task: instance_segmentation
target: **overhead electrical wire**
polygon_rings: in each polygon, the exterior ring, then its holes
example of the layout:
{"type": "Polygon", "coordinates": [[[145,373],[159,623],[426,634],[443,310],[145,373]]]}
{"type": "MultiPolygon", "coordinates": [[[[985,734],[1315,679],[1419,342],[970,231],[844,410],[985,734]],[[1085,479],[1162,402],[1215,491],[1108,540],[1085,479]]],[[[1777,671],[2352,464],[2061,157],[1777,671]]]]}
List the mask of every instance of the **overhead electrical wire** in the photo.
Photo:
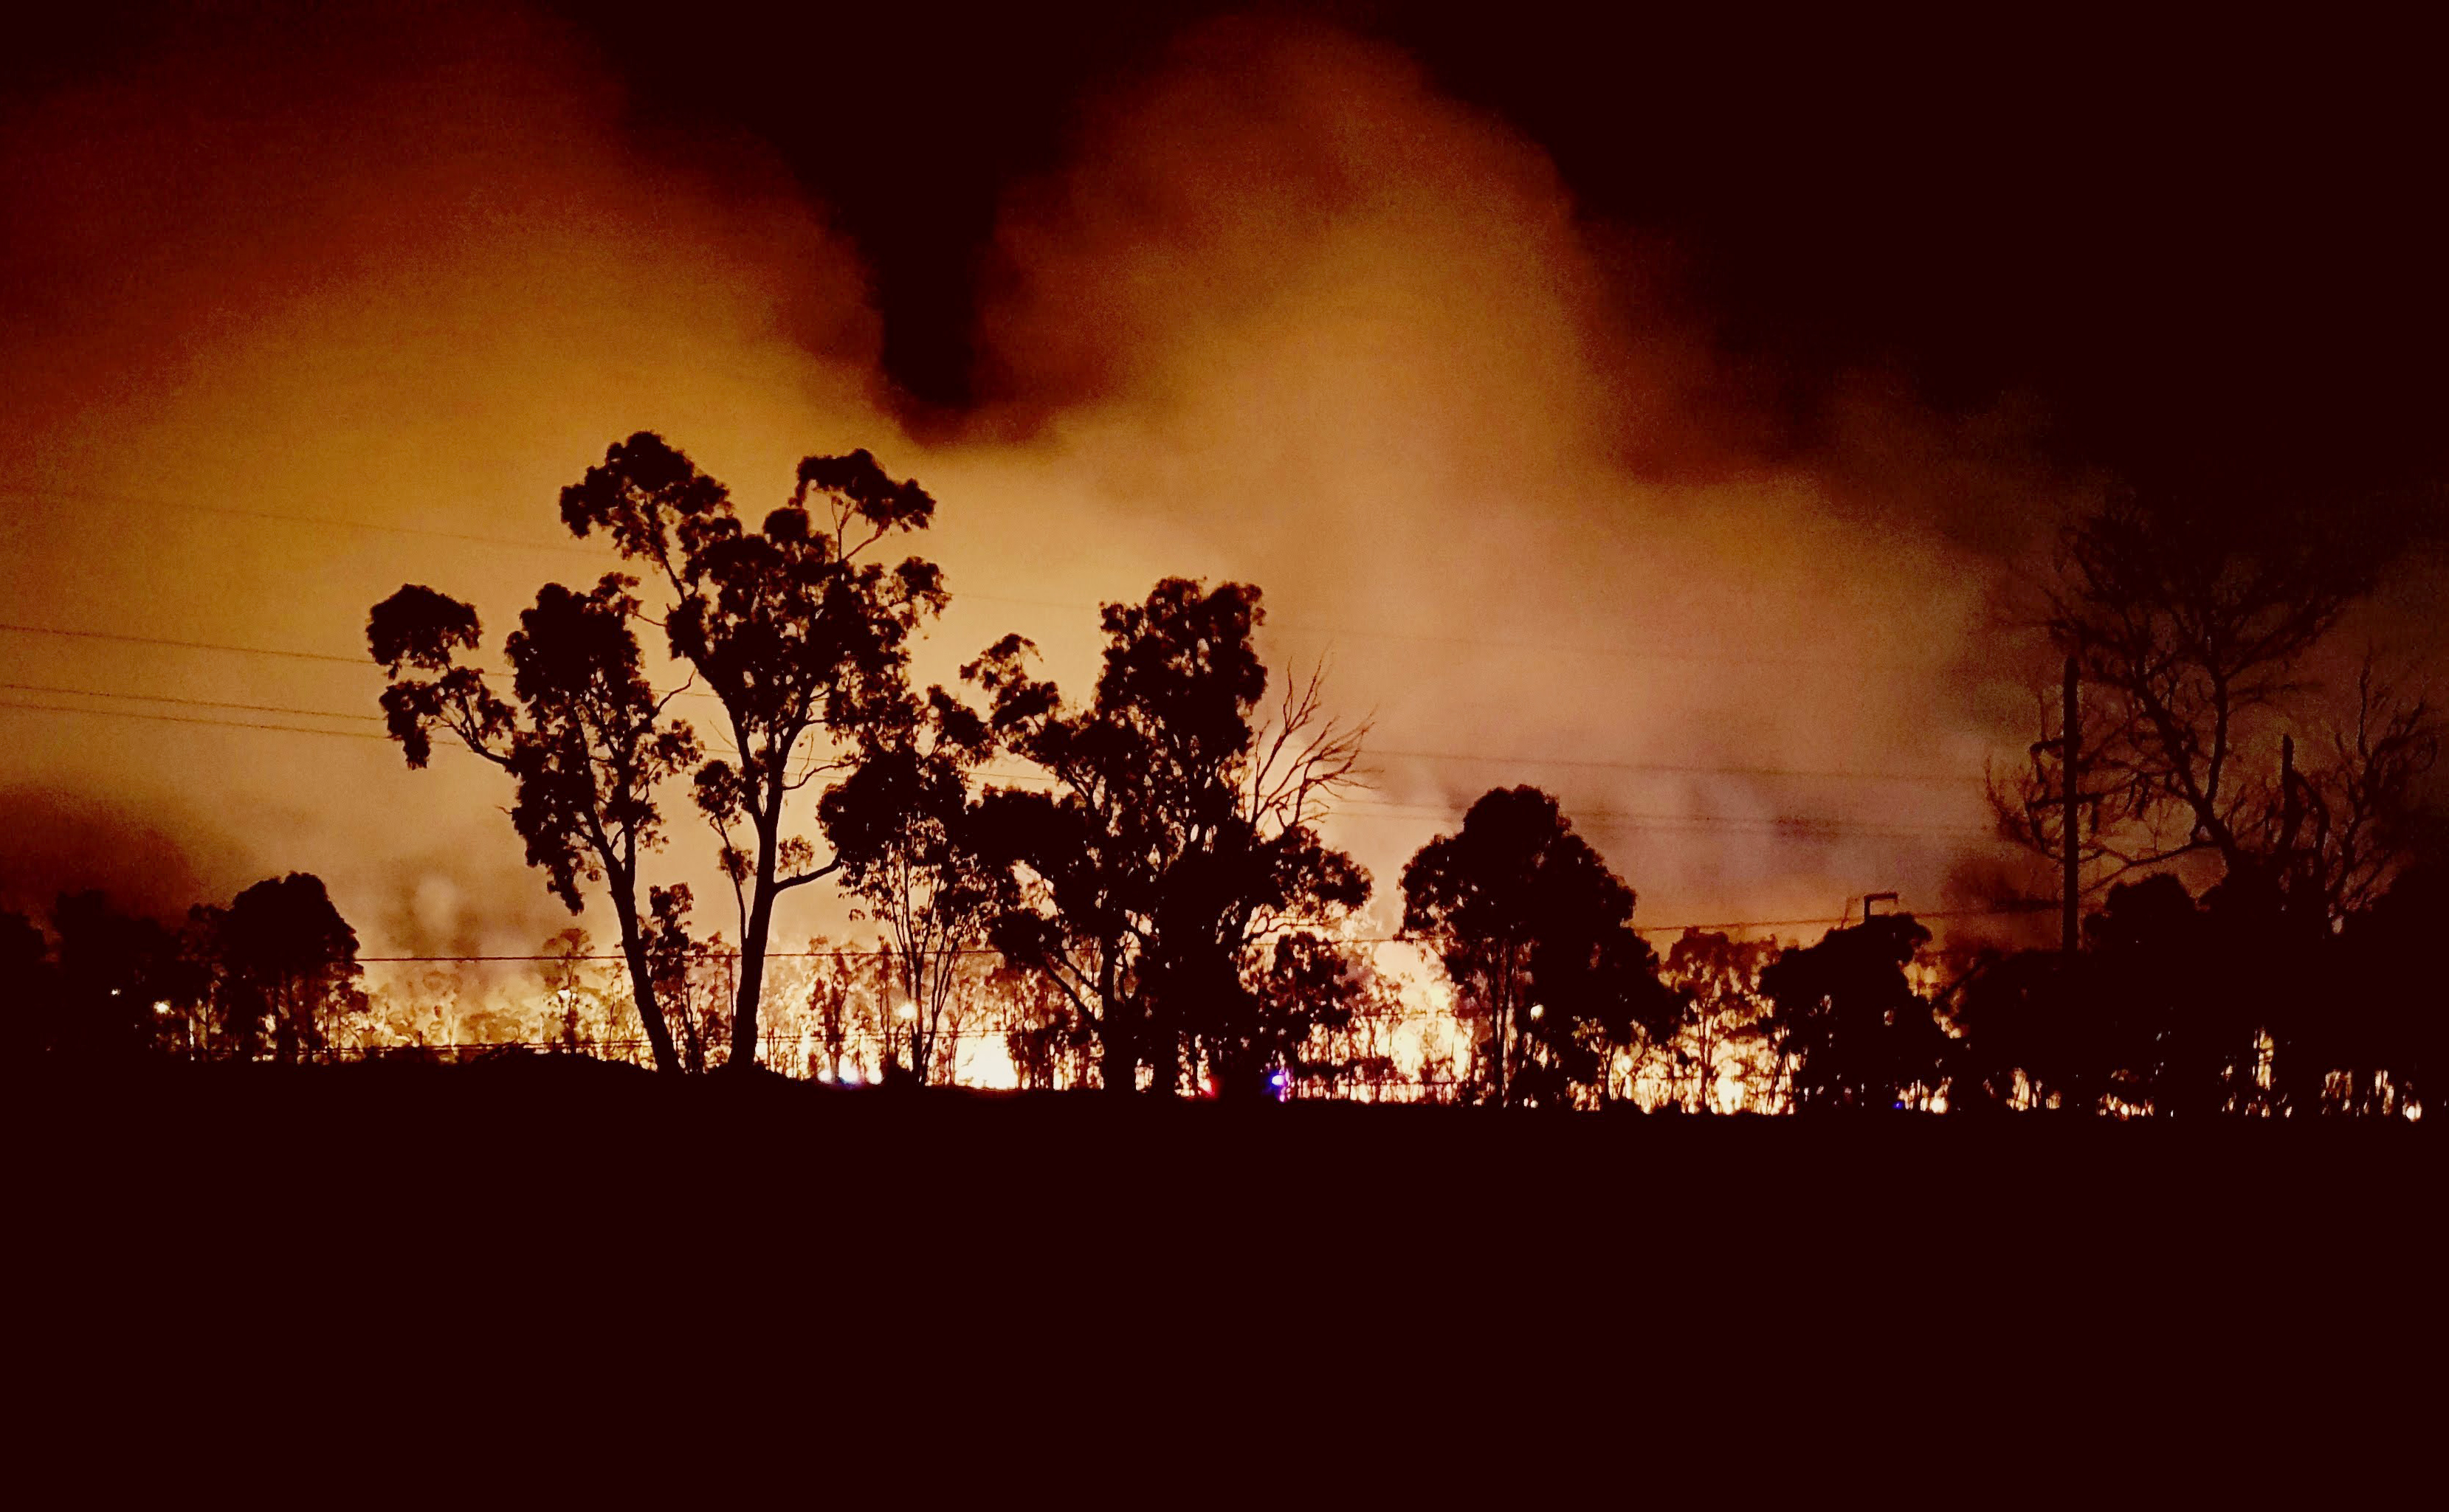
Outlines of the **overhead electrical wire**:
{"type": "MultiPolygon", "coordinates": [[[[1913,825],[1840,818],[1652,813],[1588,807],[1570,813],[1576,826],[1601,832],[1670,834],[1753,833],[1770,839],[1795,842],[1990,836],[1984,827],[1913,825]]],[[[0,710],[118,718],[276,733],[388,740],[387,734],[359,730],[337,730],[247,719],[48,703],[0,699],[0,710]]],[[[0,689],[87,699],[166,703],[183,707],[215,708],[339,720],[379,722],[381,716],[158,695],[119,693],[50,684],[0,682],[0,689]]],[[[1461,815],[1456,807],[1348,800],[1330,811],[1336,815],[1369,820],[1433,825],[1457,822],[1461,815]]],[[[992,772],[985,775],[991,782],[1046,784],[1053,779],[1037,773],[992,772]]]]}
{"type": "MultiPolygon", "coordinates": [[[[1263,629],[1314,638],[1342,638],[1464,646],[1551,656],[1564,655],[1707,664],[1842,669],[1936,670],[1949,664],[1942,660],[1795,657],[1493,638],[1318,624],[1274,620],[1263,629]]],[[[0,496],[41,501],[95,502],[175,512],[191,512],[333,530],[353,530],[483,545],[524,551],[572,554],[606,561],[605,551],[573,539],[557,542],[332,518],[81,488],[0,487],[0,496]]],[[[965,589],[961,599],[1092,614],[1103,606],[965,589]]]]}
{"type": "MultiPolygon", "coordinates": [[[[95,709],[0,699],[0,709],[91,716],[292,734],[388,740],[388,734],[125,710],[95,709]]],[[[1686,816],[1637,815],[1600,810],[1575,819],[1593,828],[1659,828],[1674,833],[1695,833],[1707,827],[1745,825],[1752,821],[1732,816],[1690,816],[1685,828],[1686,816]]],[[[1677,933],[1687,929],[1723,930],[1843,924],[1849,915],[1634,927],[1640,933],[1677,933]]],[[[369,964],[551,961],[564,959],[618,960],[617,954],[591,953],[576,956],[536,955],[423,955],[362,957],[369,964]]],[[[1914,915],[1925,919],[2002,915],[2034,911],[2038,905],[1974,909],[1926,910],[1914,915]]],[[[335,718],[376,718],[263,706],[220,704],[210,700],[163,699],[175,703],[257,709],[335,718]]],[[[770,958],[877,958],[882,951],[766,951],[770,958]]],[[[1970,827],[1898,827],[1886,832],[1864,828],[1864,833],[1904,835],[1985,833],[1970,827]]],[[[0,683],[0,687],[86,697],[142,699],[155,696],[101,694],[89,690],[0,683]]],[[[1417,821],[1451,820],[1455,815],[1450,811],[1415,813],[1380,813],[1368,816],[1417,821]]],[[[1363,945],[1421,943],[1406,936],[1359,937],[1340,943],[1363,945]]],[[[1792,827],[1805,830],[1847,828],[1845,820],[1793,821],[1792,827]]],[[[994,774],[997,777],[1030,779],[1032,774],[994,774]]],[[[996,954],[991,948],[953,952],[959,954],[996,954]]],[[[1784,821],[1769,820],[1773,833],[1787,827],[1784,821]]]]}
{"type": "MultiPolygon", "coordinates": [[[[1596,758],[1546,757],[1369,748],[1368,756],[1486,765],[1547,766],[1687,775],[1839,779],[1922,784],[1981,784],[1982,777],[1928,773],[1899,773],[1852,769],[1818,769],[1647,762],[1596,758]]],[[[99,631],[0,622],[0,631],[131,642],[141,644],[322,661],[374,668],[373,661],[310,652],[99,631]]],[[[715,696],[701,690],[681,690],[704,699],[715,696]]],[[[321,718],[357,718],[361,716],[324,713],[321,718]]],[[[92,697],[115,697],[106,693],[91,693],[92,697]]]]}
{"type": "Polygon", "coordinates": [[[337,719],[383,721],[384,716],[359,713],[342,713],[279,705],[267,705],[162,695],[103,692],[95,690],[52,685],[0,681],[0,690],[229,709],[337,719]]]}
{"type": "MultiPolygon", "coordinates": [[[[1648,814],[1595,809],[1575,811],[1570,815],[1575,824],[1591,829],[1681,833],[1754,831],[1770,837],[1807,840],[1823,834],[1896,838],[1951,835],[1977,836],[1991,833],[1978,826],[1915,826],[1837,818],[1648,814]]],[[[331,729],[229,718],[0,699],[0,709],[132,719],[257,731],[384,740],[391,737],[382,732],[331,729]]],[[[0,689],[33,691],[73,697],[164,702],[182,705],[286,714],[307,718],[376,721],[381,717],[279,706],[101,692],[96,690],[0,682],[0,689]]],[[[1333,807],[1330,815],[1414,823],[1453,823],[1461,818],[1458,811],[1420,806],[1416,810],[1353,802],[1333,807]]],[[[1052,780],[1040,773],[988,773],[989,782],[1046,783],[1052,780]]]]}
{"type": "MultiPolygon", "coordinates": [[[[1920,834],[1990,834],[1991,827],[1971,825],[1922,825],[1878,819],[1857,819],[1838,816],[1688,814],[1649,813],[1596,807],[1572,806],[1568,816],[1576,825],[1600,825],[1620,821],[1661,827],[1690,825],[1713,828],[1755,828],[1784,832],[1827,829],[1886,831],[1920,834]]],[[[1333,813],[1373,817],[1458,820],[1465,813],[1460,805],[1402,804],[1355,799],[1335,803],[1333,813]]]]}
{"type": "MultiPolygon", "coordinates": [[[[1761,766],[1742,767],[1591,758],[1488,756],[1468,753],[1373,748],[1369,756],[1387,759],[1707,775],[1939,784],[1978,784],[1981,778],[1936,774],[1761,766]]],[[[1803,839],[1842,834],[1897,837],[1989,833],[1974,826],[1906,826],[1840,819],[1647,814],[1584,809],[1573,816],[1588,828],[1678,833],[1755,830],[1777,837],[1803,839]]],[[[555,543],[105,493],[98,490],[0,488],[0,494],[21,498],[76,498],[298,526],[438,539],[519,549],[597,554],[575,543],[555,543]]],[[[372,668],[369,659],[309,651],[78,628],[0,622],[0,631],[372,668]]],[[[236,719],[63,705],[0,699],[0,709],[124,718],[269,732],[383,739],[380,734],[236,719]]],[[[0,683],[0,688],[63,697],[159,703],[356,721],[379,719],[376,715],[25,683],[0,683]]],[[[1547,651],[1573,648],[1458,637],[1279,624],[1275,628],[1312,633],[1547,651]]],[[[1396,821],[1454,819],[1455,811],[1358,801],[1339,806],[1348,815],[1396,821]]],[[[1590,653],[1737,662],[1793,660],[1800,664],[1834,664],[1820,659],[1769,659],[1584,647],[1590,653]]],[[[1085,606],[1051,601],[973,593],[971,599],[1074,610],[1085,606]]],[[[995,773],[993,781],[1046,782],[1042,774],[995,773]]],[[[683,690],[700,699],[714,697],[701,690],[683,690]]]]}
{"type": "Polygon", "coordinates": [[[113,718],[377,740],[389,740],[388,734],[370,731],[338,730],[135,711],[83,708],[0,699],[0,709],[113,718]]]}
{"type": "Polygon", "coordinates": [[[1509,755],[1497,756],[1372,748],[1366,753],[1373,757],[1419,759],[1479,764],[1546,766],[1679,774],[1841,779],[1935,784],[1979,783],[1981,778],[1945,774],[1879,772],[1851,769],[1812,769],[1767,767],[1711,766],[1594,758],[1542,757],[1509,755]]]}
{"type": "Polygon", "coordinates": [[[129,633],[0,622],[0,631],[30,635],[115,641],[183,649],[191,649],[344,664],[356,667],[373,667],[369,659],[344,657],[321,653],[129,634],[129,633]]]}
{"type": "Polygon", "coordinates": [[[279,512],[185,501],[154,500],[140,496],[80,488],[30,489],[7,486],[0,488],[0,496],[20,499],[103,503],[174,512],[189,512],[341,530],[353,530],[444,540],[526,550],[601,555],[570,541],[550,542],[279,512]]]}
{"type": "MultiPolygon", "coordinates": [[[[621,952],[593,951],[573,953],[412,954],[357,957],[360,964],[503,964],[624,961],[621,952]]],[[[1858,921],[1853,914],[1831,916],[1632,926],[1634,932],[1647,934],[1726,931],[1757,928],[1847,925],[1858,921]]],[[[1973,909],[1902,910],[1916,920],[2014,916],[2048,911],[2057,907],[2054,899],[2033,903],[1973,909]]],[[[767,949],[762,956],[769,960],[797,959],[874,960],[898,953],[880,949],[828,949],[815,950],[767,949]]],[[[1430,945],[1434,942],[1416,936],[1398,934],[1330,939],[1329,944],[1348,946],[1430,945]]],[[[963,956],[1000,956],[1002,952],[990,947],[959,948],[929,954],[963,956]]],[[[742,958],[738,950],[708,950],[699,959],[730,962],[742,958]]]]}

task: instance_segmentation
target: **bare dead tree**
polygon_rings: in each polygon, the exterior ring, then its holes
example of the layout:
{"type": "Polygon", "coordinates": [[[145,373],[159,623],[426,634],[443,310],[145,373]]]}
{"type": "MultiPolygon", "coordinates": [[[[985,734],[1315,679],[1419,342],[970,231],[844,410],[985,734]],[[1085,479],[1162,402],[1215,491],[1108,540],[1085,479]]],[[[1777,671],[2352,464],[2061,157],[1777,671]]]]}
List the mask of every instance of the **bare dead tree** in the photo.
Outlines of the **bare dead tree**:
{"type": "Polygon", "coordinates": [[[2337,920],[2370,906],[2386,890],[2411,847],[2410,823],[2419,807],[2419,785],[2438,761],[2441,734],[2428,699],[2401,692],[2381,676],[2369,652],[2358,672],[2354,708],[2345,718],[2327,722],[2321,743],[2327,748],[2309,768],[2291,764],[2263,806],[2256,840],[2264,852],[2276,857],[2281,880],[2291,894],[2319,904],[2323,917],[2337,920]]]}
{"type": "Polygon", "coordinates": [[[1276,834],[1323,819],[1337,798],[1370,787],[1374,773],[1363,764],[1363,748],[1374,723],[1367,719],[1349,723],[1329,718],[1324,709],[1325,664],[1321,659],[1301,680],[1289,679],[1274,718],[1259,728],[1244,764],[1241,787],[1245,822],[1260,834],[1276,834]]]}
{"type": "Polygon", "coordinates": [[[1022,669],[1028,644],[1009,639],[963,673],[993,699],[993,723],[1007,751],[1040,767],[1052,779],[1051,792],[991,791],[982,801],[980,833],[1015,879],[1019,898],[997,917],[993,940],[1008,960],[1048,973],[1099,1040],[1103,1084],[1119,1093],[1131,1090],[1144,1064],[1159,1092],[1171,1092],[1205,1059],[1224,1084],[1243,1085],[1281,1063],[1300,1017],[1276,1013],[1253,971],[1282,966],[1295,977],[1325,971],[1314,954],[1367,899],[1370,879],[1354,860],[1321,842],[1313,825],[1337,793],[1358,781],[1361,729],[1341,727],[1322,714],[1321,677],[1313,675],[1263,714],[1268,678],[1252,637],[1262,616],[1255,587],[1166,579],[1142,604],[1108,603],[1103,616],[1109,641],[1093,700],[1075,707],[1022,669]]]}
{"type": "Polygon", "coordinates": [[[2043,739],[2034,744],[2031,769],[2009,779],[1994,772],[1989,793],[2003,836],[2055,858],[2068,823],[2077,823],[2086,890],[2197,855],[2214,859],[2224,874],[2280,868],[2282,852],[2310,841],[2328,915],[2372,896],[2394,869],[2401,817],[2438,745],[2429,705],[2399,694],[2365,666],[2354,714],[2330,733],[2329,758],[2318,773],[2286,777],[2280,757],[2287,732],[2318,723],[2322,690],[2304,675],[2307,661],[2376,581],[2384,553],[2374,533],[2295,519],[2234,524],[2209,509],[2153,506],[2126,498],[2077,523],[2065,533],[2038,627],[2077,665],[2083,694],[2076,736],[2079,801],[2071,814],[2064,804],[2066,731],[2051,729],[2054,691],[2040,696],[2043,739]]]}

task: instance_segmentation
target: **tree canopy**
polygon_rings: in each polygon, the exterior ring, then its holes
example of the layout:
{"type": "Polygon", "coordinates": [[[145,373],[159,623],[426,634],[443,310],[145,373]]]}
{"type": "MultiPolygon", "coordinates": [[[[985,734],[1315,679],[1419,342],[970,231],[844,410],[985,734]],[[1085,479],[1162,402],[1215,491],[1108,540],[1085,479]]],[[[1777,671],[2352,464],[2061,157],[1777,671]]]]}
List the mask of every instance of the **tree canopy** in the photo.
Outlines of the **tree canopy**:
{"type": "Polygon", "coordinates": [[[237,1053],[250,1058],[269,1034],[274,1060],[282,1063],[316,1058],[327,1048],[334,1024],[365,1009],[357,935],[331,902],[321,880],[310,874],[293,872],[241,891],[228,909],[207,913],[213,991],[223,1033],[237,1053]]]}
{"type": "Polygon", "coordinates": [[[506,642],[516,708],[493,692],[483,670],[460,660],[482,645],[478,611],[430,587],[409,584],[373,608],[367,624],[370,649],[389,679],[381,700],[389,727],[412,768],[428,764],[435,730],[448,730],[470,751],[509,772],[515,785],[511,816],[531,865],[545,872],[550,890],[573,914],[582,909],[581,882],[603,882],[616,914],[635,1005],[659,1068],[674,1071],[682,1065],[647,960],[639,897],[641,858],[665,839],[657,790],[664,781],[695,766],[702,753],[687,722],[666,717],[673,694],[657,695],[647,679],[632,624],[640,610],[633,578],[608,573],[588,593],[548,583],[506,642]]]}
{"type": "Polygon", "coordinates": [[[1659,979],[1656,952],[1629,926],[1636,895],[1572,827],[1554,797],[1533,787],[1491,790],[1472,805],[1458,833],[1428,842],[1403,872],[1404,929],[1436,948],[1464,1013],[1480,1026],[1480,1072],[1494,1101],[1565,1105],[1576,1091],[1601,1086],[1613,1052],[1633,1044],[1639,1033],[1670,1033],[1679,1005],[1659,979]]]}
{"type": "Polygon", "coordinates": [[[728,489],[659,436],[642,431],[609,448],[604,462],[561,492],[561,518],[576,537],[605,531],[620,553],[652,573],[662,592],[661,618],[671,655],[688,667],[722,706],[721,747],[695,773],[696,802],[720,837],[720,860],[733,887],[740,920],[741,962],[731,1029],[731,1066],[744,1070],[756,1065],[760,1010],[774,906],[782,894],[831,873],[791,812],[794,796],[833,767],[838,750],[893,713],[903,697],[907,637],[947,602],[937,567],[915,555],[890,566],[869,558],[888,537],[928,527],[935,503],[915,481],[891,479],[866,450],[803,459],[788,500],[750,531],[738,515],[728,489]]]}
{"type": "Polygon", "coordinates": [[[1944,1035],[1931,1003],[1918,992],[1907,971],[1930,938],[1930,931],[1908,914],[1885,914],[1830,932],[1815,945],[1786,952],[1761,973],[1762,991],[1773,1006],[1767,1027],[1786,1062],[1790,1097],[1799,1110],[1926,1105],[1939,1089],[1944,1035]]]}
{"type": "Polygon", "coordinates": [[[1322,843],[1314,824],[1358,775],[1360,736],[1325,718],[1317,679],[1290,685],[1268,718],[1261,715],[1268,679],[1252,637],[1263,615],[1254,586],[1162,581],[1142,604],[1108,603],[1102,613],[1109,642],[1091,702],[1071,708],[1053,686],[1027,676],[1028,642],[1007,638],[964,672],[991,699],[993,728],[1007,749],[1049,775],[1050,789],[998,788],[982,806],[982,842],[1019,874],[1020,893],[993,926],[998,947],[1055,982],[1101,1043],[1101,1077],[1109,1090],[1129,1090],[1145,1066],[1160,1092],[1201,1071],[1228,1094],[1251,1091],[1281,1063],[1297,1016],[1335,1013],[1336,994],[1314,998],[1282,990],[1287,975],[1334,976],[1322,964],[1338,927],[1366,903],[1371,882],[1352,857],[1322,843]]]}
{"type": "Polygon", "coordinates": [[[916,1081],[927,1081],[963,953],[984,947],[993,919],[1014,897],[1010,871],[996,865],[983,843],[974,776],[997,745],[984,718],[939,687],[922,699],[908,696],[878,714],[862,732],[858,763],[849,775],[824,793],[818,807],[823,830],[840,868],[841,885],[889,934],[904,1019],[895,1016],[887,1030],[907,1050],[907,1070],[916,1081]]]}

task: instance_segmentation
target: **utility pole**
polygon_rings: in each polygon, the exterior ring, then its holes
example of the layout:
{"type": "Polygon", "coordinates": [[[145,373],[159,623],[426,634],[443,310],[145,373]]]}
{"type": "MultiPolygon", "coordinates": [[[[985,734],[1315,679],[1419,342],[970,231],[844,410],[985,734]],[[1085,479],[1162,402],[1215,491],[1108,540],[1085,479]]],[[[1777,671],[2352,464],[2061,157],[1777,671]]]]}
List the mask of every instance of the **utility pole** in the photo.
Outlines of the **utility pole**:
{"type": "Polygon", "coordinates": [[[2070,655],[2064,664],[2061,747],[2063,789],[2062,881],[2062,950],[2070,959],[2076,953],[2079,942],[2079,778],[2080,754],[2077,660],[2070,655]]]}
{"type": "Polygon", "coordinates": [[[2292,909],[2302,901],[2298,896],[2298,837],[2304,815],[2295,770],[2292,735],[2282,735],[2282,780],[2283,822],[2281,842],[2279,881],[2283,890],[2283,905],[2292,909]]]}

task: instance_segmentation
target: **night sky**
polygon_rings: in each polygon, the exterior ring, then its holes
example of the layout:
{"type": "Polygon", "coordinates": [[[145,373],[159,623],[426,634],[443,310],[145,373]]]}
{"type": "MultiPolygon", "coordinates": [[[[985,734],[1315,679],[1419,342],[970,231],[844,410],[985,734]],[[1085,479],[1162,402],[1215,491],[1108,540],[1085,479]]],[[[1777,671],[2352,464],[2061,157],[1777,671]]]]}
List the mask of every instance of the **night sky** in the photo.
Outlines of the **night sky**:
{"type": "MultiPolygon", "coordinates": [[[[1782,441],[1803,444],[1830,384],[1866,369],[1954,411],[2020,401],[2036,406],[2054,455],[2159,485],[2393,488],[2438,477],[2449,302],[2439,275],[2449,242],[2437,201],[2442,137],[2421,39],[2347,17],[2268,27],[2078,6],[1984,20],[1956,8],[1643,7],[1609,21],[1577,5],[1278,8],[1401,48],[1452,97],[1493,113],[1552,158],[1580,217],[1668,260],[1625,277],[1673,280],[1669,296],[1726,350],[1734,384],[1782,441]]],[[[758,8],[714,5],[676,28],[656,8],[580,7],[572,15],[629,85],[633,118],[649,128],[745,137],[773,149],[862,250],[885,321],[884,366],[916,412],[963,410],[982,395],[972,329],[998,211],[1016,185],[1055,168],[1094,101],[1160,66],[1187,28],[1227,8],[1154,6],[984,8],[955,22],[915,7],[866,18],[822,7],[780,23],[758,8]]]]}
{"type": "MultiPolygon", "coordinates": [[[[2425,37],[2381,7],[2256,24],[2194,7],[2151,16],[2106,5],[1983,17],[1954,7],[1644,7],[1606,19],[1578,5],[1216,7],[1163,4],[775,9],[717,1],[677,19],[668,8],[615,4],[554,8],[619,84],[625,124],[665,151],[772,155],[858,246],[883,319],[882,364],[905,415],[948,426],[993,389],[973,340],[981,286],[996,277],[993,228],[1014,189],[1056,169],[1099,105],[1177,57],[1205,22],[1237,13],[1342,30],[1402,49],[1448,96],[1492,113],[1552,159],[1583,219],[1667,258],[1673,300],[1729,354],[1733,382],[1783,438],[1806,437],[1828,385],[1868,369],[1953,411],[2015,401],[2036,405],[2054,455],[2161,485],[2424,490],[2439,474],[2449,225],[2438,209],[2442,140],[2425,37]]],[[[334,30],[300,9],[105,5],[50,9],[17,18],[8,96],[20,105],[181,37],[249,47],[334,30]]],[[[407,8],[393,25],[424,35],[448,26],[449,8],[407,8]]]]}

